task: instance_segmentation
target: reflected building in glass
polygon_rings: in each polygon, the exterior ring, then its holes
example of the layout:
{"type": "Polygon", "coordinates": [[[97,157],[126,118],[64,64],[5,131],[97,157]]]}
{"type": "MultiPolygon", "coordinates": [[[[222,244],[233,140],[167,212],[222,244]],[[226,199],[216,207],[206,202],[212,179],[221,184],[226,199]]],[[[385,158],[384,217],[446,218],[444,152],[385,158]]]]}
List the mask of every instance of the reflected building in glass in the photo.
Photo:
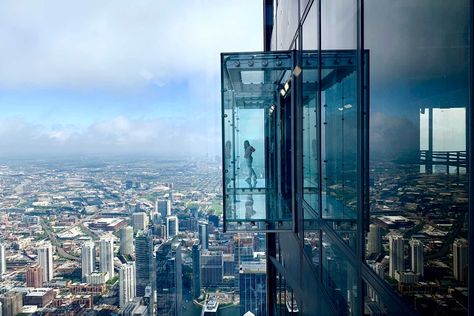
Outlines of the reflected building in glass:
{"type": "Polygon", "coordinates": [[[433,315],[468,315],[474,284],[470,273],[473,234],[471,160],[472,48],[472,5],[470,1],[372,0],[263,0],[264,52],[242,53],[225,53],[221,54],[224,206],[224,229],[228,232],[265,232],[267,245],[267,285],[266,306],[268,315],[288,310],[288,303],[302,315],[433,315]]]}

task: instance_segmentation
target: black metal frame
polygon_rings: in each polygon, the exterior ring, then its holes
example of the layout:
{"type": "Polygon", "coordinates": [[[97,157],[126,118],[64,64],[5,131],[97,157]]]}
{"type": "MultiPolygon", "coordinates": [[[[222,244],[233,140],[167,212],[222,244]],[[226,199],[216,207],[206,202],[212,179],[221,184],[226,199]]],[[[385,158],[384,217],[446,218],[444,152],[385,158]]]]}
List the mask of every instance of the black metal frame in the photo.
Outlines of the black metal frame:
{"type": "Polygon", "coordinates": [[[467,139],[467,166],[469,190],[468,215],[469,218],[468,247],[468,312],[470,315],[474,313],[474,262],[474,203],[473,199],[474,191],[474,179],[473,170],[474,164],[473,160],[474,156],[473,144],[472,143],[474,135],[474,128],[471,126],[474,121],[474,111],[472,107],[474,99],[474,51],[473,47],[474,43],[474,5],[472,1],[469,1],[469,22],[470,24],[468,41],[469,49],[468,48],[469,56],[469,97],[467,109],[467,139]]]}

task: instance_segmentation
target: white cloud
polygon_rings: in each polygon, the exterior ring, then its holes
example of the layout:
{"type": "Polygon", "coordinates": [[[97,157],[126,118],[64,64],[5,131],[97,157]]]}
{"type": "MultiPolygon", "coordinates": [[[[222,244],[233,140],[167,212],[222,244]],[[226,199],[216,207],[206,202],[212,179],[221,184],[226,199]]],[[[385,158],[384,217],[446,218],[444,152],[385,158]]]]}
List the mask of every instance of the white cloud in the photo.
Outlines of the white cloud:
{"type": "Polygon", "coordinates": [[[126,0],[108,1],[64,1],[60,0],[38,1],[24,1],[8,0],[2,2],[0,13],[0,87],[28,88],[61,87],[84,89],[93,88],[138,88],[151,83],[160,86],[175,81],[188,80],[194,77],[195,81],[210,80],[219,75],[219,53],[223,51],[260,50],[262,45],[262,6],[260,1],[251,0],[229,1],[164,1],[149,0],[131,1],[126,0]]]}
{"type": "Polygon", "coordinates": [[[199,122],[153,119],[132,119],[121,116],[108,120],[94,123],[83,130],[75,130],[68,126],[56,126],[52,129],[43,125],[32,124],[20,119],[0,119],[0,154],[5,155],[62,154],[134,154],[138,155],[145,154],[166,157],[177,156],[202,155],[208,153],[215,153],[219,145],[220,137],[216,132],[202,133],[202,127],[199,122]]]}

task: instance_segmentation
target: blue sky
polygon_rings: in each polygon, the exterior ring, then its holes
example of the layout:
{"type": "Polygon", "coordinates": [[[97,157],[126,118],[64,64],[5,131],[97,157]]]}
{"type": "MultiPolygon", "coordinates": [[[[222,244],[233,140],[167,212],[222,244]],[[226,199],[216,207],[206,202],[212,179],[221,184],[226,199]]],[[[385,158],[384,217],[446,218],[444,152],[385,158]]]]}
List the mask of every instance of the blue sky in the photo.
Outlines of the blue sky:
{"type": "Polygon", "coordinates": [[[262,51],[262,1],[247,0],[239,1],[163,1],[144,0],[131,2],[126,0],[98,2],[90,0],[71,3],[57,0],[41,1],[9,1],[3,1],[0,13],[0,122],[0,155],[13,155],[99,153],[143,153],[165,156],[213,155],[219,153],[220,139],[220,90],[219,53],[227,51],[262,51]]]}

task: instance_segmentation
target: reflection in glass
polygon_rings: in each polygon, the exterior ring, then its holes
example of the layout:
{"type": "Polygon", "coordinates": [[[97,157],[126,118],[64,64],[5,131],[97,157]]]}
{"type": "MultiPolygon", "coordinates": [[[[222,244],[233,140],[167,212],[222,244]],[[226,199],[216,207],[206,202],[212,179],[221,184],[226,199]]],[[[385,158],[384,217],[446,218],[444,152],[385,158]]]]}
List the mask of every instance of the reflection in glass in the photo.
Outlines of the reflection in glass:
{"type": "MultiPolygon", "coordinates": [[[[412,306],[423,315],[467,315],[467,282],[463,279],[455,276],[464,269],[462,262],[467,249],[468,223],[468,184],[466,170],[467,109],[469,105],[468,58],[469,1],[444,2],[440,1],[411,1],[409,6],[400,6],[389,0],[365,0],[365,44],[371,55],[370,166],[370,227],[367,237],[367,263],[372,267],[378,267],[376,274],[383,278],[412,306]]],[[[377,301],[372,294],[369,300],[377,301]]]]}

